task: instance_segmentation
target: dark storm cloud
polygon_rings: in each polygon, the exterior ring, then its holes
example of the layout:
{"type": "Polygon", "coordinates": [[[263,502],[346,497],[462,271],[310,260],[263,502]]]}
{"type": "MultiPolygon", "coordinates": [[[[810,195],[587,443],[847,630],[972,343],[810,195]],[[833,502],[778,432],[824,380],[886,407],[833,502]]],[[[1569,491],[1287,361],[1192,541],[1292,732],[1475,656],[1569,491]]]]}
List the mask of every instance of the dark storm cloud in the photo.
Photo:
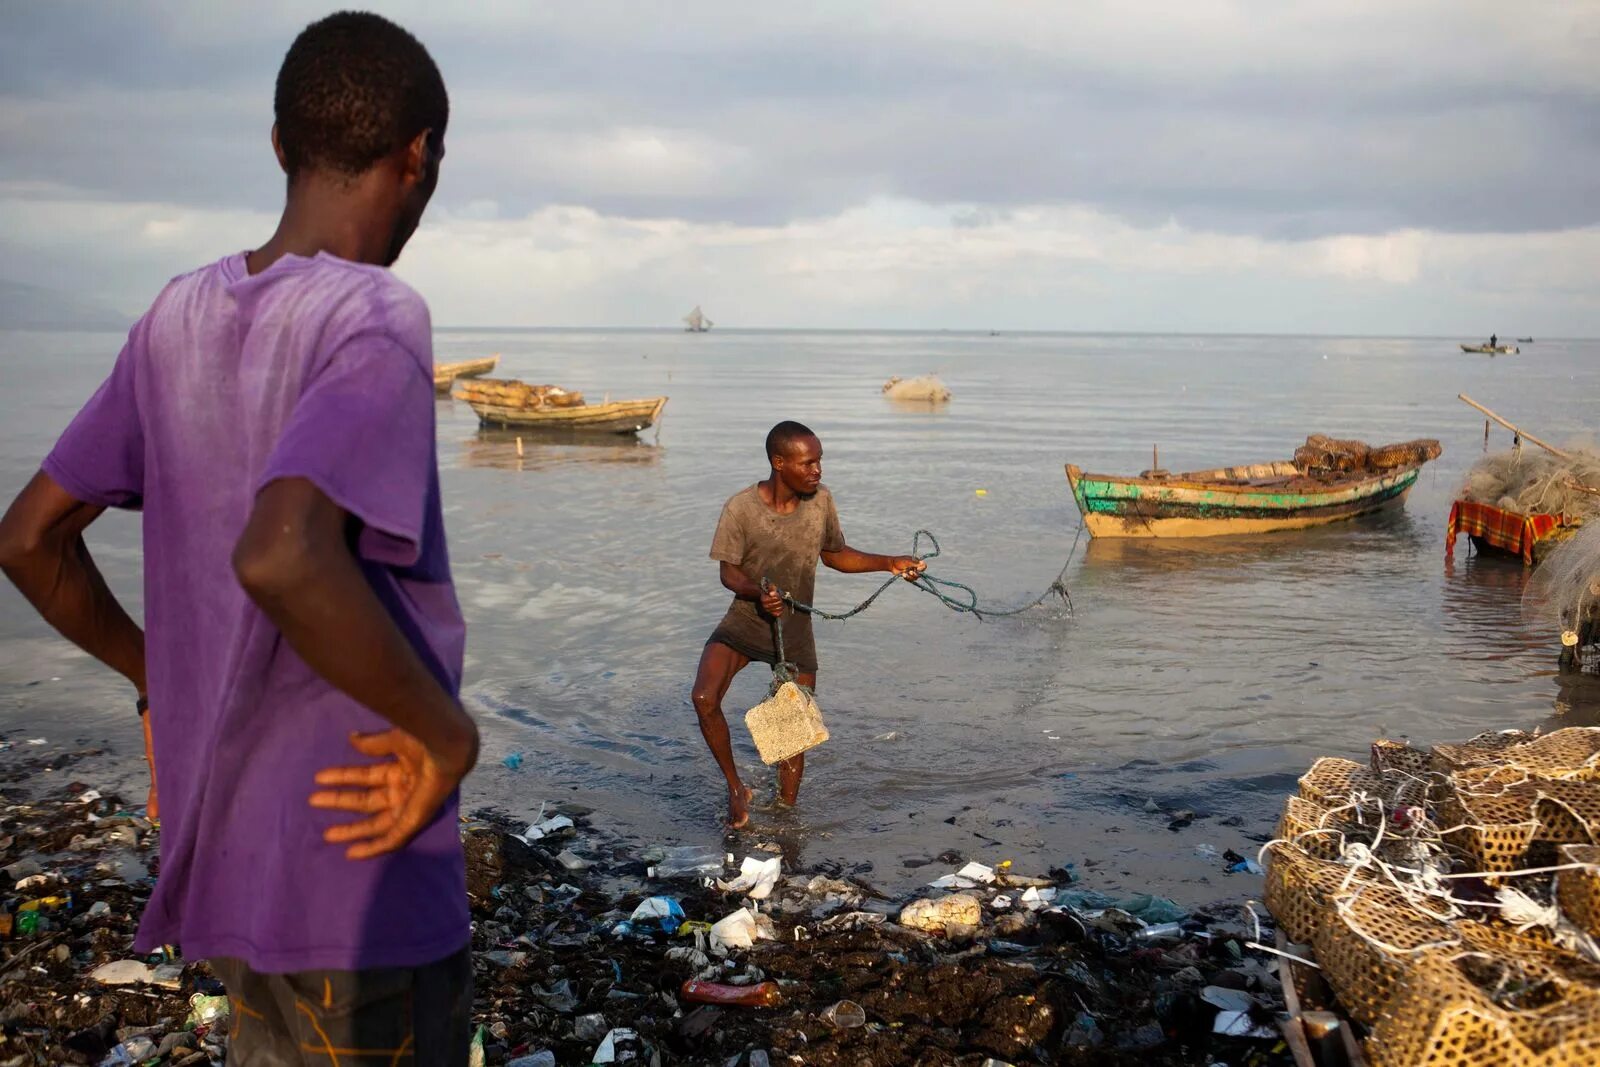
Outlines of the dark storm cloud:
{"type": "MultiPolygon", "coordinates": [[[[709,8],[688,19],[667,8],[484,7],[449,13],[397,12],[433,49],[452,88],[451,155],[440,201],[449,210],[489,200],[511,215],[555,202],[617,214],[765,224],[831,214],[876,196],[975,204],[998,211],[1033,203],[1081,203],[1131,220],[1291,238],[1414,227],[1466,232],[1563,229],[1600,222],[1600,139],[1595,82],[1570,74],[1563,55],[1509,55],[1496,62],[1488,23],[1412,27],[1405,41],[1370,40],[1359,23],[1311,41],[1313,29],[1286,27],[1278,39],[1239,41],[1223,28],[1175,51],[1148,47],[1150,32],[1129,19],[1126,51],[1077,43],[1072,24],[1036,36],[974,23],[971,32],[932,32],[939,12],[898,25],[854,18],[847,7],[834,19],[768,19],[759,9],[709,8]]],[[[6,4],[0,47],[0,182],[61,185],[97,197],[271,209],[282,190],[267,146],[272,78],[287,42],[316,9],[283,14],[223,6],[49,5],[6,4]]],[[[1071,20],[1065,9],[1040,8],[1040,19],[1071,20]]]]}

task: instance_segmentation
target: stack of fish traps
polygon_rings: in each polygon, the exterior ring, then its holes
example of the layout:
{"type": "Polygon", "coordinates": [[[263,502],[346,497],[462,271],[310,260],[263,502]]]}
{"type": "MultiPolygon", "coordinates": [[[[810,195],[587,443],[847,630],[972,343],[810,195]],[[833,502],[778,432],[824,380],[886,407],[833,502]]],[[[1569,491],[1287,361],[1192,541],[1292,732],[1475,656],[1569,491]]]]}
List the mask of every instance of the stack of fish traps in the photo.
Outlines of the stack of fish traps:
{"type": "Polygon", "coordinates": [[[1267,903],[1288,939],[1307,947],[1341,1006],[1367,1033],[1366,1054],[1377,1067],[1559,1067],[1600,1064],[1600,728],[1570,728],[1539,736],[1511,730],[1425,751],[1399,742],[1375,742],[1370,766],[1328,757],[1315,762],[1286,803],[1274,841],[1267,846],[1267,903]]]}
{"type": "Polygon", "coordinates": [[[535,410],[554,407],[559,408],[583,406],[585,402],[582,394],[551,385],[531,385],[515,379],[476,379],[457,382],[457,395],[466,400],[508,409],[535,410]]]}
{"type": "Polygon", "coordinates": [[[1309,474],[1334,474],[1358,472],[1380,472],[1421,465],[1440,456],[1443,450],[1437,440],[1424,439],[1372,447],[1361,441],[1336,439],[1319,434],[1311,434],[1305,444],[1296,450],[1293,461],[1297,469],[1309,474]]]}

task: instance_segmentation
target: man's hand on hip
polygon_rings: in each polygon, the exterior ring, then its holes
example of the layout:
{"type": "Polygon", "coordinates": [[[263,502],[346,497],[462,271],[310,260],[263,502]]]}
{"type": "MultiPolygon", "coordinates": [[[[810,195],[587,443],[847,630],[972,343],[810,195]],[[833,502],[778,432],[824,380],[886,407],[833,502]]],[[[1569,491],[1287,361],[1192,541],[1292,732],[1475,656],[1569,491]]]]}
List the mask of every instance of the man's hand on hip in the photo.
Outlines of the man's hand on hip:
{"type": "Polygon", "coordinates": [[[328,843],[350,845],[345,854],[351,859],[366,859],[400,849],[428,825],[477,761],[477,729],[472,726],[470,742],[460,754],[445,757],[429,752],[416,738],[398,728],[372,734],[352,734],[350,743],[359,753],[381,760],[372,764],[328,768],[316,774],[317,785],[328,787],[311,794],[310,803],[315,808],[363,813],[371,817],[330,827],[323,835],[328,843]]]}

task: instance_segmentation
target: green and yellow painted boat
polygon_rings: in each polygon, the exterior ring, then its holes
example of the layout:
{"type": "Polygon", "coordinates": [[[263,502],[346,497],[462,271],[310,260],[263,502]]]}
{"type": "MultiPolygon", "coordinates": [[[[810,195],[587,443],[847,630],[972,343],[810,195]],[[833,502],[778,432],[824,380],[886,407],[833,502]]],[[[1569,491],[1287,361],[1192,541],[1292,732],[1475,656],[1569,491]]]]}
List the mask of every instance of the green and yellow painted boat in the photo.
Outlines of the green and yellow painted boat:
{"type": "Polygon", "coordinates": [[[1402,503],[1417,479],[1421,463],[1389,470],[1312,474],[1290,461],[1175,474],[1152,470],[1138,476],[1090,474],[1071,464],[1065,466],[1069,486],[1091,536],[1109,538],[1186,538],[1263,533],[1304,528],[1344,520],[1402,503]]]}

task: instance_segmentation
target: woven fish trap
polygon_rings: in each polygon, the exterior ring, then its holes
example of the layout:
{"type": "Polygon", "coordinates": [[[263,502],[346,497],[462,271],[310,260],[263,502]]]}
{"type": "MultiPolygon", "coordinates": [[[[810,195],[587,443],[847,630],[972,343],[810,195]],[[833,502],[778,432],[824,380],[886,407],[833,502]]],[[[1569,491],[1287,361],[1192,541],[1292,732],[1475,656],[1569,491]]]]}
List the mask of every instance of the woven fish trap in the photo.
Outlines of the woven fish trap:
{"type": "Polygon", "coordinates": [[[1554,846],[1596,843],[1596,828],[1600,826],[1600,781],[1541,778],[1518,766],[1484,766],[1457,772],[1450,777],[1451,788],[1440,806],[1440,817],[1452,831],[1448,837],[1480,865],[1477,869],[1494,874],[1524,867],[1545,865],[1554,861],[1554,846]]]}
{"type": "Polygon", "coordinates": [[[1537,735],[1517,730],[1485,732],[1463,743],[1434,745],[1430,752],[1429,768],[1437,773],[1448,774],[1461,769],[1499,762],[1500,757],[1506,750],[1535,740],[1537,735]]]}
{"type": "Polygon", "coordinates": [[[1382,809],[1387,785],[1384,777],[1353,761],[1334,757],[1319,758],[1298,781],[1300,798],[1330,810],[1352,804],[1352,797],[1363,796],[1371,798],[1365,805],[1373,814],[1382,809]]]}
{"type": "MultiPolygon", "coordinates": [[[[1533,841],[1553,846],[1598,843],[1596,831],[1600,826],[1600,782],[1565,779],[1540,779],[1531,787],[1537,796],[1534,811],[1538,826],[1533,841]]],[[[1544,853],[1533,857],[1537,864],[1544,864],[1554,860],[1554,849],[1547,849],[1544,853]]]]}
{"type": "Polygon", "coordinates": [[[1423,806],[1429,801],[1432,779],[1398,770],[1386,770],[1380,773],[1349,760],[1328,757],[1317,760],[1299,780],[1299,794],[1301,798],[1331,810],[1345,808],[1353,813],[1346,818],[1374,823],[1399,808],[1423,806]]]}
{"type": "Polygon", "coordinates": [[[789,759],[828,740],[829,735],[814,697],[810,692],[789,680],[781,684],[771,696],[747,712],[745,720],[763,763],[770,765],[789,759]]]}
{"type": "Polygon", "coordinates": [[[1406,981],[1380,1013],[1365,1047],[1374,1067],[1589,1067],[1600,1054],[1600,993],[1519,971],[1516,964],[1468,953],[1458,955],[1428,954],[1417,961],[1406,981]]]}
{"type": "Polygon", "coordinates": [[[1359,440],[1346,440],[1331,438],[1318,433],[1307,436],[1306,443],[1294,452],[1294,464],[1302,470],[1333,471],[1352,471],[1365,467],[1371,447],[1359,440]]]}
{"type": "Polygon", "coordinates": [[[1558,944],[1548,928],[1533,926],[1523,930],[1504,922],[1492,920],[1482,922],[1466,920],[1455,923],[1455,930],[1465,950],[1512,962],[1525,981],[1552,982],[1600,994],[1600,964],[1558,944]]]}
{"type": "Polygon", "coordinates": [[[1364,873],[1358,874],[1347,887],[1345,883],[1351,871],[1348,866],[1313,856],[1298,846],[1280,842],[1270,848],[1266,862],[1264,902],[1279,926],[1291,941],[1306,944],[1313,943],[1317,932],[1333,913],[1333,900],[1341,894],[1374,886],[1364,873]]]}
{"type": "Polygon", "coordinates": [[[1408,980],[1420,957],[1432,953],[1450,954],[1461,951],[1462,941],[1449,922],[1427,915],[1396,889],[1369,885],[1348,893],[1333,895],[1331,908],[1311,938],[1316,958],[1339,1000],[1354,1019],[1368,1026],[1376,1022],[1383,1010],[1408,980]]]}
{"type": "Polygon", "coordinates": [[[1504,765],[1519,767],[1546,779],[1600,781],[1600,728],[1572,727],[1553,732],[1528,743],[1512,747],[1504,753],[1504,765]]]}
{"type": "Polygon", "coordinates": [[[1446,828],[1445,839],[1466,854],[1477,870],[1489,873],[1508,872],[1527,865],[1525,860],[1540,825],[1533,810],[1538,794],[1529,791],[1526,772],[1495,767],[1479,767],[1453,774],[1438,806],[1438,820],[1446,828]]]}
{"type": "Polygon", "coordinates": [[[1353,824],[1340,816],[1332,814],[1327,808],[1299,797],[1288,797],[1273,837],[1290,842],[1315,858],[1326,860],[1336,860],[1340,853],[1342,837],[1353,829],[1353,824]]]}
{"type": "Polygon", "coordinates": [[[516,379],[481,379],[458,382],[458,394],[465,399],[504,407],[534,410],[550,407],[572,407],[584,405],[583,395],[557,386],[529,384],[516,379]]]}
{"type": "Polygon", "coordinates": [[[1419,439],[1411,441],[1384,445],[1373,449],[1367,454],[1367,465],[1375,470],[1384,471],[1416,466],[1437,458],[1442,454],[1442,447],[1436,439],[1419,439]]]}
{"type": "Polygon", "coordinates": [[[1559,871],[1555,876],[1555,892],[1557,901],[1563,915],[1567,920],[1590,935],[1600,937],[1600,845],[1563,845],[1558,850],[1563,864],[1583,864],[1583,868],[1559,871]]]}
{"type": "Polygon", "coordinates": [[[1409,742],[1381,739],[1371,743],[1371,770],[1380,776],[1388,772],[1423,776],[1429,771],[1429,754],[1427,750],[1415,748],[1409,742]]]}

